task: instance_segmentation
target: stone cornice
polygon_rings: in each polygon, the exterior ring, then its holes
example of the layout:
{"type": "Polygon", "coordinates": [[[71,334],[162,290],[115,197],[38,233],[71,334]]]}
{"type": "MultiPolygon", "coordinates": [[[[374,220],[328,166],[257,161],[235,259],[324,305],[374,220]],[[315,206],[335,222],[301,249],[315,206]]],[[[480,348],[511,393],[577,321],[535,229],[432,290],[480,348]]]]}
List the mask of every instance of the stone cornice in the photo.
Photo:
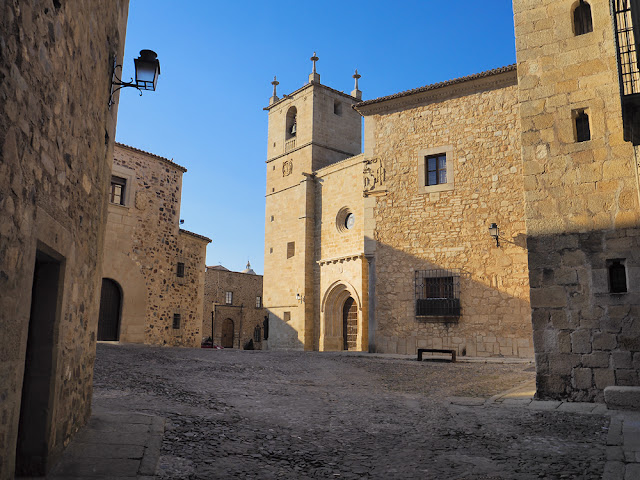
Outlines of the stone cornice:
{"type": "Polygon", "coordinates": [[[291,154],[299,150],[309,146],[315,146],[330,150],[342,154],[349,155],[349,158],[355,156],[360,155],[360,153],[356,154],[344,151],[331,147],[315,142],[310,141],[304,144],[289,151],[267,159],[264,163],[269,163],[283,157],[291,154]]]}
{"type": "Polygon", "coordinates": [[[449,98],[477,93],[494,89],[517,85],[517,72],[515,64],[497,69],[448,81],[442,82],[380,98],[359,103],[352,107],[363,116],[410,108],[424,104],[442,101],[449,98]]]}
{"type": "Polygon", "coordinates": [[[364,253],[360,252],[360,253],[353,254],[336,257],[318,260],[317,263],[321,266],[326,264],[343,262],[348,261],[353,261],[364,258],[364,253]]]}
{"type": "Polygon", "coordinates": [[[263,110],[268,111],[294,96],[298,94],[304,90],[312,86],[321,87],[334,93],[340,95],[349,99],[355,102],[360,100],[352,96],[341,91],[336,90],[323,84],[312,81],[306,84],[297,90],[290,94],[286,94],[280,99],[274,103],[268,106],[263,108],[263,110]]]}

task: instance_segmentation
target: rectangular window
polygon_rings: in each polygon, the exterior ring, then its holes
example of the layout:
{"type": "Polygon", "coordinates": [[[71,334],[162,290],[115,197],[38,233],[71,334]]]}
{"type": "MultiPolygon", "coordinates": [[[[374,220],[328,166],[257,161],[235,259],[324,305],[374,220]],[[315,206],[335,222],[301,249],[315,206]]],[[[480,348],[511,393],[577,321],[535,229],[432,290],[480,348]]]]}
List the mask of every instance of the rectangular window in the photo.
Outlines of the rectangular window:
{"type": "Polygon", "coordinates": [[[284,312],[283,319],[285,323],[286,323],[290,322],[291,318],[291,316],[290,312],[286,311],[288,312],[284,312]]]}
{"type": "Polygon", "coordinates": [[[177,265],[177,277],[180,278],[184,278],[185,276],[185,266],[184,262],[178,262],[177,265]]]}
{"type": "Polygon", "coordinates": [[[609,277],[609,281],[610,293],[627,293],[627,285],[626,272],[625,259],[614,259],[607,261],[607,265],[609,277]]]}
{"type": "Polygon", "coordinates": [[[288,242],[287,245],[287,259],[293,257],[295,254],[295,242],[288,242]]]}
{"type": "Polygon", "coordinates": [[[233,292],[229,291],[226,291],[225,294],[225,302],[227,305],[231,305],[233,302],[233,292]]]}
{"type": "Polygon", "coordinates": [[[421,270],[415,271],[415,287],[416,309],[416,316],[421,317],[439,316],[460,317],[460,274],[458,270],[452,269],[433,269],[431,270],[421,270]]]}
{"type": "Polygon", "coordinates": [[[577,142],[582,142],[591,140],[589,121],[589,117],[585,110],[579,110],[574,112],[575,123],[576,139],[577,142]]]}
{"type": "Polygon", "coordinates": [[[177,313],[174,313],[173,318],[173,329],[180,329],[181,323],[181,314],[177,313]]]}
{"type": "Polygon", "coordinates": [[[125,195],[126,179],[116,176],[112,176],[111,179],[110,192],[109,196],[110,198],[110,202],[119,205],[125,205],[125,195]]]}
{"type": "Polygon", "coordinates": [[[261,298],[260,296],[256,296],[256,308],[261,308],[262,303],[261,302],[261,298]]]}
{"type": "Polygon", "coordinates": [[[445,154],[434,155],[426,157],[426,171],[425,186],[439,185],[447,183],[447,163],[445,154]]]}

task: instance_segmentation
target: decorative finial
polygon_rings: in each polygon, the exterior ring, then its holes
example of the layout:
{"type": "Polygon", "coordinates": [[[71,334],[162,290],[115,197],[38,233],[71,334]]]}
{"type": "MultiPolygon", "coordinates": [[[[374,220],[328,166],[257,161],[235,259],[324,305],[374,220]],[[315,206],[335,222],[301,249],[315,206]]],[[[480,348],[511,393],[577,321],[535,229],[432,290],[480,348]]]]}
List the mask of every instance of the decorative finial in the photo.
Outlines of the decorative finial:
{"type": "Polygon", "coordinates": [[[316,62],[320,59],[316,56],[316,52],[314,51],[313,55],[310,59],[313,63],[313,68],[312,73],[315,74],[316,72],[316,62]]]}
{"type": "Polygon", "coordinates": [[[251,268],[250,263],[248,260],[246,268],[249,269],[251,268]]]}
{"type": "MultiPolygon", "coordinates": [[[[273,85],[273,97],[275,97],[277,96],[276,92],[276,88],[279,83],[276,78],[276,76],[274,76],[274,80],[270,83],[273,85]]],[[[356,72],[357,74],[357,71],[356,72]]]]}
{"type": "Polygon", "coordinates": [[[361,75],[359,75],[357,69],[355,69],[355,73],[352,77],[355,79],[355,85],[354,90],[358,90],[358,79],[361,78],[361,75]]]}

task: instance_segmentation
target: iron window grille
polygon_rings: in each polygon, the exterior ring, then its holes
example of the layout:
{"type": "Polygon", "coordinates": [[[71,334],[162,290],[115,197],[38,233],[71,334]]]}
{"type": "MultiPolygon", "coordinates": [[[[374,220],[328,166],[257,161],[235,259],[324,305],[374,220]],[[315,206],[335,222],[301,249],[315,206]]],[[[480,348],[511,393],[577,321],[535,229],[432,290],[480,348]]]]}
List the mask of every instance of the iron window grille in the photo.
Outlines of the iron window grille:
{"type": "Polygon", "coordinates": [[[254,336],[253,338],[254,342],[261,342],[261,330],[260,326],[256,325],[256,326],[254,329],[254,336]]]}
{"type": "Polygon", "coordinates": [[[180,329],[181,323],[181,314],[177,313],[174,313],[173,318],[173,329],[180,329]]]}
{"type": "Polygon", "coordinates": [[[447,184],[446,159],[446,154],[435,155],[426,157],[426,166],[425,173],[426,171],[425,185],[428,186],[443,184],[447,184]]]}
{"type": "Polygon", "coordinates": [[[415,283],[416,317],[432,317],[436,316],[455,317],[459,317],[461,312],[460,301],[460,271],[457,269],[433,269],[429,270],[419,270],[415,271],[415,283]]]}
{"type": "Polygon", "coordinates": [[[612,8],[614,24],[620,92],[622,99],[623,133],[625,141],[630,141],[635,145],[640,144],[640,71],[638,63],[637,40],[640,36],[640,0],[612,0],[612,8]]]}
{"type": "Polygon", "coordinates": [[[229,291],[226,291],[225,294],[225,304],[230,305],[232,304],[233,300],[233,292],[229,291]]]}
{"type": "Polygon", "coordinates": [[[184,262],[178,262],[177,265],[177,277],[180,278],[184,278],[185,276],[185,266],[184,262]]]}
{"type": "Polygon", "coordinates": [[[261,307],[262,301],[261,303],[261,298],[260,296],[256,296],[256,308],[261,308],[261,307]]]}

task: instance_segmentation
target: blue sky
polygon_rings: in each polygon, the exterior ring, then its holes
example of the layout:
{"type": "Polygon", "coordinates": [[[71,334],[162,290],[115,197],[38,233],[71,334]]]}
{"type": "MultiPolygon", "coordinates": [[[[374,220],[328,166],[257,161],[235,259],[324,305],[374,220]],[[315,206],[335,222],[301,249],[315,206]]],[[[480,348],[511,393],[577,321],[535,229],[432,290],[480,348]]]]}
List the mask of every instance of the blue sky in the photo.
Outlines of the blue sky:
{"type": "Polygon", "coordinates": [[[181,217],[186,221],[182,227],[213,239],[207,250],[207,265],[222,264],[232,270],[243,270],[248,259],[257,273],[263,273],[265,169],[267,138],[267,113],[263,111],[272,92],[271,80],[277,74],[279,96],[294,91],[307,81],[314,50],[320,58],[316,67],[323,84],[349,93],[353,88],[353,72],[356,67],[362,76],[359,83],[365,100],[514,63],[515,51],[511,0],[407,1],[386,2],[216,1],[130,0],[123,78],[127,80],[134,75],[133,60],[141,49],[156,50],[162,68],[156,92],[146,92],[141,98],[133,88],[121,91],[116,141],[172,159],[189,170],[183,177],[181,217]]]}

